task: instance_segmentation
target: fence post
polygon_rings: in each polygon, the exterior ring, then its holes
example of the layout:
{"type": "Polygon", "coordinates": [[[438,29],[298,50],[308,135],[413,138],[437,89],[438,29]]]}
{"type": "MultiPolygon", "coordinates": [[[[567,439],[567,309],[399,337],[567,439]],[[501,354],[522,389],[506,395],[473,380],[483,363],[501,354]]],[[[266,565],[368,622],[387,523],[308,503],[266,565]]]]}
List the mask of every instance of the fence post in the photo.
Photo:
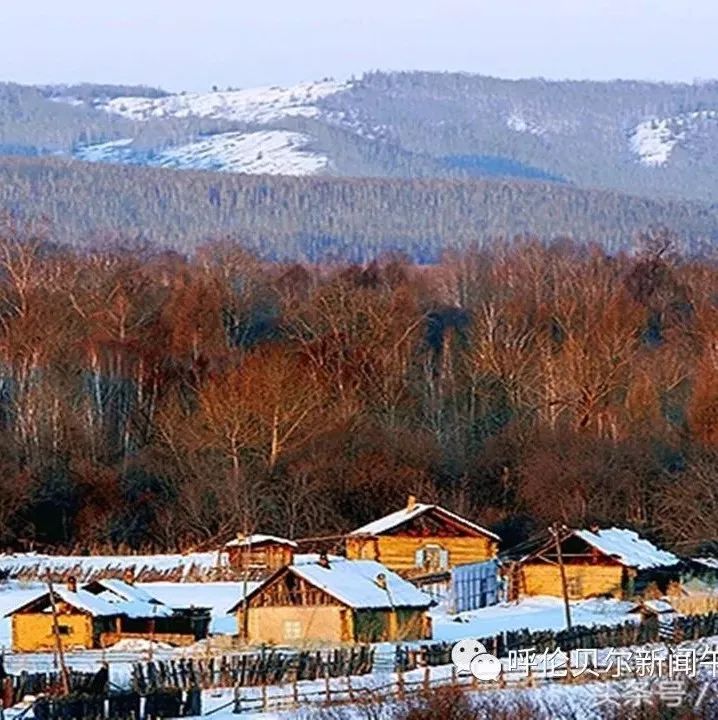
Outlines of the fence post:
{"type": "Polygon", "coordinates": [[[458,683],[458,676],[457,667],[454,665],[452,665],[451,670],[451,682],[452,686],[456,686],[458,683]]]}
{"type": "Polygon", "coordinates": [[[236,685],[234,689],[234,704],[233,713],[238,714],[242,712],[241,703],[241,692],[240,685],[236,685]]]}
{"type": "Polygon", "coordinates": [[[268,706],[268,702],[267,687],[266,683],[262,682],[261,688],[262,704],[263,711],[267,712],[268,706]]]}
{"type": "Polygon", "coordinates": [[[424,691],[427,695],[430,691],[431,680],[430,675],[430,668],[427,664],[424,669],[423,686],[424,691]]]}
{"type": "Polygon", "coordinates": [[[295,674],[292,684],[293,703],[295,707],[299,707],[299,697],[297,680],[295,674]]]}
{"type": "Polygon", "coordinates": [[[402,702],[405,698],[405,686],[403,669],[399,668],[397,674],[397,691],[398,699],[402,702]]]}
{"type": "Polygon", "coordinates": [[[325,672],[324,677],[325,683],[326,703],[329,704],[331,703],[331,695],[330,676],[329,667],[325,667],[325,672]]]}

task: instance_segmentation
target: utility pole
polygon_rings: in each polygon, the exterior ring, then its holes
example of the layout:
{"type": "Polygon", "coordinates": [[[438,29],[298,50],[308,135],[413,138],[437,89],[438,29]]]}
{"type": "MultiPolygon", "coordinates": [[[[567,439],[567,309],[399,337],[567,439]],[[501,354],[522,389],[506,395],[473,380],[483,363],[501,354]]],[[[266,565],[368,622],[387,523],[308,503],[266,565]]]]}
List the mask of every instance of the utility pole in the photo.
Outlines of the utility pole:
{"type": "Polygon", "coordinates": [[[50,570],[48,569],[46,578],[49,594],[52,612],[53,624],[53,632],[55,639],[59,663],[60,664],[63,692],[66,697],[70,692],[70,679],[64,656],[64,651],[59,630],[58,616],[57,609],[50,570]]]}
{"type": "Polygon", "coordinates": [[[554,538],[561,579],[562,591],[564,602],[566,625],[568,630],[572,630],[571,612],[569,598],[567,581],[565,568],[561,546],[562,539],[561,538],[560,527],[558,523],[554,523],[548,530],[554,538]]]}

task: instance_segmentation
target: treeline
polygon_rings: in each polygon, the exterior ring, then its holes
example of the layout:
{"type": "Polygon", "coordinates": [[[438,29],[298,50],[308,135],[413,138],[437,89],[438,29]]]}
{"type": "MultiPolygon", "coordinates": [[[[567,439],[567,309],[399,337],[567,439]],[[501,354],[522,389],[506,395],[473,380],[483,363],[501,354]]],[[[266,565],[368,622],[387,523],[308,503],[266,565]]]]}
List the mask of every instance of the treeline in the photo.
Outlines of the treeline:
{"type": "Polygon", "coordinates": [[[168,247],[187,253],[215,237],[232,237],[265,259],[314,262],[340,258],[354,262],[367,262],[385,253],[399,250],[418,262],[435,262],[444,250],[465,248],[490,239],[532,232],[546,240],[567,236],[583,242],[600,241],[609,252],[634,246],[636,235],[648,227],[664,226],[679,231],[687,249],[697,254],[718,240],[718,206],[678,201],[659,201],[602,191],[583,190],[569,185],[533,182],[372,179],[249,176],[89,164],[60,160],[0,158],[0,206],[18,217],[44,217],[50,224],[54,241],[79,245],[95,245],[118,238],[168,247]]]}
{"type": "Polygon", "coordinates": [[[664,235],[647,238],[639,255],[608,255],[598,246],[521,241],[446,255],[438,265],[424,268],[394,256],[367,265],[263,263],[234,244],[217,242],[187,258],[173,252],[77,251],[50,245],[26,227],[6,226],[0,240],[0,533],[3,545],[85,549],[106,545],[170,549],[209,546],[242,530],[303,537],[344,531],[403,505],[407,494],[439,501],[517,541],[554,520],[582,526],[594,521],[630,525],[679,549],[694,550],[718,535],[715,470],[718,459],[717,266],[673,256],[664,235]]]}

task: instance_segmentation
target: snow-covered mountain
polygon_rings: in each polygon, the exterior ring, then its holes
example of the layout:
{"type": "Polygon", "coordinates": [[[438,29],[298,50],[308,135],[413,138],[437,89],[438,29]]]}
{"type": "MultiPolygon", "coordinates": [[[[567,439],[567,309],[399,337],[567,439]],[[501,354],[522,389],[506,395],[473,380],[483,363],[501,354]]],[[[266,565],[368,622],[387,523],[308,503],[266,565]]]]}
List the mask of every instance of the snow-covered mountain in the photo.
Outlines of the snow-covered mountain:
{"type": "Polygon", "coordinates": [[[169,93],[160,89],[85,85],[72,87],[32,88],[0,85],[0,151],[13,154],[69,154],[81,160],[254,174],[416,177],[495,177],[550,180],[585,187],[602,187],[649,196],[674,196],[713,201],[718,194],[718,82],[679,84],[632,82],[549,82],[541,80],[510,81],[458,73],[376,73],[347,81],[326,79],[292,86],[215,90],[203,93],[169,93]]]}

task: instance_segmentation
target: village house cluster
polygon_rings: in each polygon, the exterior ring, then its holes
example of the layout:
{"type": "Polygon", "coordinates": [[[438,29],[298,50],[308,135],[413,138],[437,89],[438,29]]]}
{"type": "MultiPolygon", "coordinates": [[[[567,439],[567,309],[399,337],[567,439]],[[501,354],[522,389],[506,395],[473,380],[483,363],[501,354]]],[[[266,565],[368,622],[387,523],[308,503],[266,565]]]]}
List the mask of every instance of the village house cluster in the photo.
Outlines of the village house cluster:
{"type": "MultiPolygon", "coordinates": [[[[423,504],[410,497],[404,507],[342,536],[324,539],[296,540],[261,534],[239,536],[223,546],[223,556],[235,579],[244,581],[245,591],[226,611],[236,617],[236,636],[241,644],[308,645],[429,639],[432,632],[429,612],[437,597],[449,598],[456,612],[535,595],[563,596],[572,600],[594,597],[633,599],[662,595],[672,590],[686,599],[681,581],[685,578],[686,561],[658,547],[631,530],[617,528],[563,529],[558,537],[547,537],[524,552],[499,552],[500,536],[436,504],[423,504]]],[[[141,638],[185,646],[207,636],[210,628],[210,608],[198,606],[172,607],[138,586],[126,570],[122,579],[102,577],[79,585],[73,577],[61,585],[55,584],[11,612],[14,651],[52,650],[58,642],[69,648],[105,648],[124,638],[141,638]]],[[[650,614],[653,601],[647,599],[640,611],[650,614]]]]}

